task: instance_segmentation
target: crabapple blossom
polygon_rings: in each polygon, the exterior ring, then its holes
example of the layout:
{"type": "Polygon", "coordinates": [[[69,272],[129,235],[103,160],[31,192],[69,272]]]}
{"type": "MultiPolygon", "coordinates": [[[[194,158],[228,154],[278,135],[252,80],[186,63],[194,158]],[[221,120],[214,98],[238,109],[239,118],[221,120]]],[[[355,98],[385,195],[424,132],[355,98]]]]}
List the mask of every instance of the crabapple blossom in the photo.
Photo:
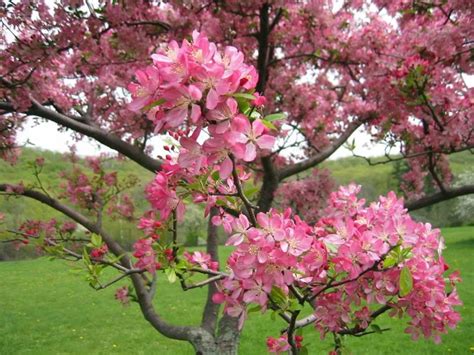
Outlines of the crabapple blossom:
{"type": "MultiPolygon", "coordinates": [[[[420,335],[439,341],[439,336],[459,322],[459,315],[453,307],[460,304],[453,281],[453,290],[448,293],[443,275],[447,268],[441,254],[443,243],[438,230],[432,229],[430,225],[416,222],[407,214],[402,202],[392,193],[367,206],[357,196],[360,186],[350,185],[332,193],[323,218],[312,227],[296,216],[292,217],[290,209],[283,214],[271,209],[267,214],[259,213],[257,217],[258,225],[252,227],[243,214],[230,223],[234,232],[230,238],[231,244],[236,246],[227,263],[231,271],[229,278],[221,283],[218,299],[224,300],[227,312],[235,314],[236,301],[240,303],[242,310],[238,315],[243,320],[246,316],[246,307],[254,302],[264,311],[271,306],[270,300],[276,289],[289,300],[291,296],[291,287],[298,288],[300,293],[315,300],[314,319],[315,328],[324,336],[328,332],[345,332],[355,323],[359,329],[366,329],[373,319],[368,307],[359,305],[388,305],[399,313],[407,314],[411,320],[406,331],[416,338],[420,335]],[[413,286],[407,291],[402,285],[405,272],[411,275],[413,286]]],[[[272,339],[271,346],[277,346],[272,339]]]]}
{"type": "Polygon", "coordinates": [[[144,239],[140,239],[134,243],[133,247],[134,251],[133,256],[138,259],[134,267],[141,269],[146,269],[149,273],[155,274],[157,270],[161,268],[160,264],[157,260],[157,255],[155,251],[152,246],[154,240],[151,238],[146,238],[144,239]]]}
{"type": "Polygon", "coordinates": [[[129,290],[127,286],[123,286],[123,287],[118,288],[115,293],[115,299],[122,303],[124,305],[128,305],[130,301],[129,294],[129,290]]]}

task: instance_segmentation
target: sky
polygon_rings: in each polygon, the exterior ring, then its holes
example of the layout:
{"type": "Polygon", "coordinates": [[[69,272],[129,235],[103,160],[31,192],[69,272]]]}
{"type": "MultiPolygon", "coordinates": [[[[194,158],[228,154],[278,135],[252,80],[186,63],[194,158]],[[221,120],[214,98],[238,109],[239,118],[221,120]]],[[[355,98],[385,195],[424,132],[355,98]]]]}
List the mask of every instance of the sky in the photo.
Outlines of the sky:
{"type": "MultiPolygon", "coordinates": [[[[35,123],[33,119],[29,119],[23,131],[19,132],[18,137],[18,144],[26,146],[60,152],[66,152],[70,151],[70,146],[74,144],[79,155],[84,156],[98,155],[103,152],[111,152],[113,151],[99,143],[86,139],[76,142],[72,139],[70,132],[62,132],[58,131],[58,125],[52,122],[47,122],[35,123]]],[[[379,156],[384,154],[384,145],[380,144],[374,145],[370,143],[370,137],[359,128],[348,140],[350,142],[355,138],[356,146],[355,154],[361,155],[369,157],[374,156],[379,156]]],[[[331,156],[331,160],[343,157],[351,156],[352,154],[348,149],[341,147],[331,156]]],[[[163,154],[162,146],[163,142],[159,137],[155,137],[151,142],[154,148],[154,153],[159,154],[163,154]]]]}

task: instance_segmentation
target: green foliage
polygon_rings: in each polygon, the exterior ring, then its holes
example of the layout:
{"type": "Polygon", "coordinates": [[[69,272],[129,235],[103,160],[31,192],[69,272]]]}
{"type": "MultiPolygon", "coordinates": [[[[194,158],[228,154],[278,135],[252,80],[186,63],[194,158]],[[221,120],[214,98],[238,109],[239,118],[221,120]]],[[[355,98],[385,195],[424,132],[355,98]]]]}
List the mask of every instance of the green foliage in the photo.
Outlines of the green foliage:
{"type": "Polygon", "coordinates": [[[402,268],[400,275],[399,286],[400,292],[399,292],[401,297],[403,297],[407,295],[412,291],[413,287],[413,278],[410,269],[406,266],[402,268]]]}

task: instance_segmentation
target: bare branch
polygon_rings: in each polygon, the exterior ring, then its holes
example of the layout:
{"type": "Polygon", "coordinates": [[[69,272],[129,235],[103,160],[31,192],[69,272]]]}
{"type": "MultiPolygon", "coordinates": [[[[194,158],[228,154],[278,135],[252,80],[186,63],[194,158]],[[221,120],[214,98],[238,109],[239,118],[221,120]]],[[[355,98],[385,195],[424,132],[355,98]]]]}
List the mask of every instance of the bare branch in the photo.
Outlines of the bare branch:
{"type": "Polygon", "coordinates": [[[102,285],[101,283],[98,287],[93,287],[96,291],[101,290],[106,288],[127,277],[135,273],[142,273],[146,270],[140,269],[131,269],[124,273],[107,283],[102,285]]]}
{"type": "MultiPolygon", "coordinates": [[[[211,282],[208,287],[206,302],[202,314],[201,326],[212,334],[215,333],[220,306],[212,300],[213,295],[217,292],[217,288],[215,282],[211,282]]],[[[213,261],[219,261],[218,252],[218,239],[217,226],[212,222],[212,218],[217,215],[218,215],[219,211],[215,206],[210,211],[208,219],[207,244],[206,249],[208,253],[213,261]]],[[[218,277],[209,275],[209,278],[218,277]]]]}
{"type": "Polygon", "coordinates": [[[465,151],[474,149],[474,145],[468,145],[459,148],[453,149],[448,149],[434,150],[432,149],[410,154],[403,153],[399,156],[390,155],[390,152],[386,152],[384,156],[385,160],[381,160],[377,161],[372,158],[356,154],[352,151],[352,156],[358,158],[364,159],[370,166],[382,165],[407,159],[411,159],[422,156],[430,154],[452,154],[465,151]]]}
{"type": "Polygon", "coordinates": [[[226,277],[222,275],[218,275],[209,278],[200,282],[188,285],[184,284],[182,284],[182,287],[184,291],[186,291],[195,288],[199,288],[215,282],[225,278],[226,277]]]}
{"type": "Polygon", "coordinates": [[[237,189],[237,192],[240,198],[243,202],[247,210],[251,222],[254,227],[257,226],[257,222],[254,211],[253,209],[258,207],[255,206],[249,201],[244,192],[241,185],[240,180],[237,173],[235,159],[234,157],[231,153],[229,156],[232,162],[233,167],[232,172],[234,183],[237,189]]]}
{"type": "MultiPolygon", "coordinates": [[[[139,148],[124,141],[117,136],[98,127],[87,124],[55,111],[51,110],[35,101],[34,100],[31,106],[26,112],[19,112],[27,115],[40,117],[51,121],[94,139],[112,149],[124,155],[151,172],[155,172],[161,169],[161,162],[143,153],[139,148]]],[[[12,113],[16,111],[11,103],[7,102],[0,102],[0,110],[12,113]]]]}
{"type": "Polygon", "coordinates": [[[430,195],[421,198],[417,200],[411,201],[405,203],[405,207],[409,211],[413,211],[425,207],[429,206],[433,204],[452,199],[457,197],[466,195],[474,193],[474,185],[467,185],[462,187],[447,189],[443,192],[443,191],[430,195]]]}
{"type": "Polygon", "coordinates": [[[286,167],[281,170],[278,175],[280,181],[281,181],[291,176],[306,170],[315,166],[322,162],[332,155],[338,148],[344,144],[347,140],[361,125],[365,123],[368,119],[363,120],[356,120],[349,124],[345,132],[338,137],[331,145],[322,150],[318,153],[312,156],[305,160],[286,167]]]}

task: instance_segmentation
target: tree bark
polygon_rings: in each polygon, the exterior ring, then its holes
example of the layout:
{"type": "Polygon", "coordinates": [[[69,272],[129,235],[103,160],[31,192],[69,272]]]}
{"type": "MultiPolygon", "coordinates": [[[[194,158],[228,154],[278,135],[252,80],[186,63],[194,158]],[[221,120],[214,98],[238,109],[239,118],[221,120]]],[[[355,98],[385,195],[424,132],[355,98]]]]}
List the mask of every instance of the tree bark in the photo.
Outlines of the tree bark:
{"type": "MultiPolygon", "coordinates": [[[[203,312],[201,326],[210,333],[215,334],[216,324],[217,322],[220,305],[213,302],[212,297],[217,291],[216,283],[214,281],[208,285],[208,292],[205,306],[203,312]]],[[[219,261],[218,254],[218,239],[217,228],[212,222],[212,217],[218,214],[218,208],[212,207],[210,212],[208,224],[207,251],[211,257],[215,261],[219,261]]],[[[213,277],[210,274],[209,277],[213,277]]]]}

